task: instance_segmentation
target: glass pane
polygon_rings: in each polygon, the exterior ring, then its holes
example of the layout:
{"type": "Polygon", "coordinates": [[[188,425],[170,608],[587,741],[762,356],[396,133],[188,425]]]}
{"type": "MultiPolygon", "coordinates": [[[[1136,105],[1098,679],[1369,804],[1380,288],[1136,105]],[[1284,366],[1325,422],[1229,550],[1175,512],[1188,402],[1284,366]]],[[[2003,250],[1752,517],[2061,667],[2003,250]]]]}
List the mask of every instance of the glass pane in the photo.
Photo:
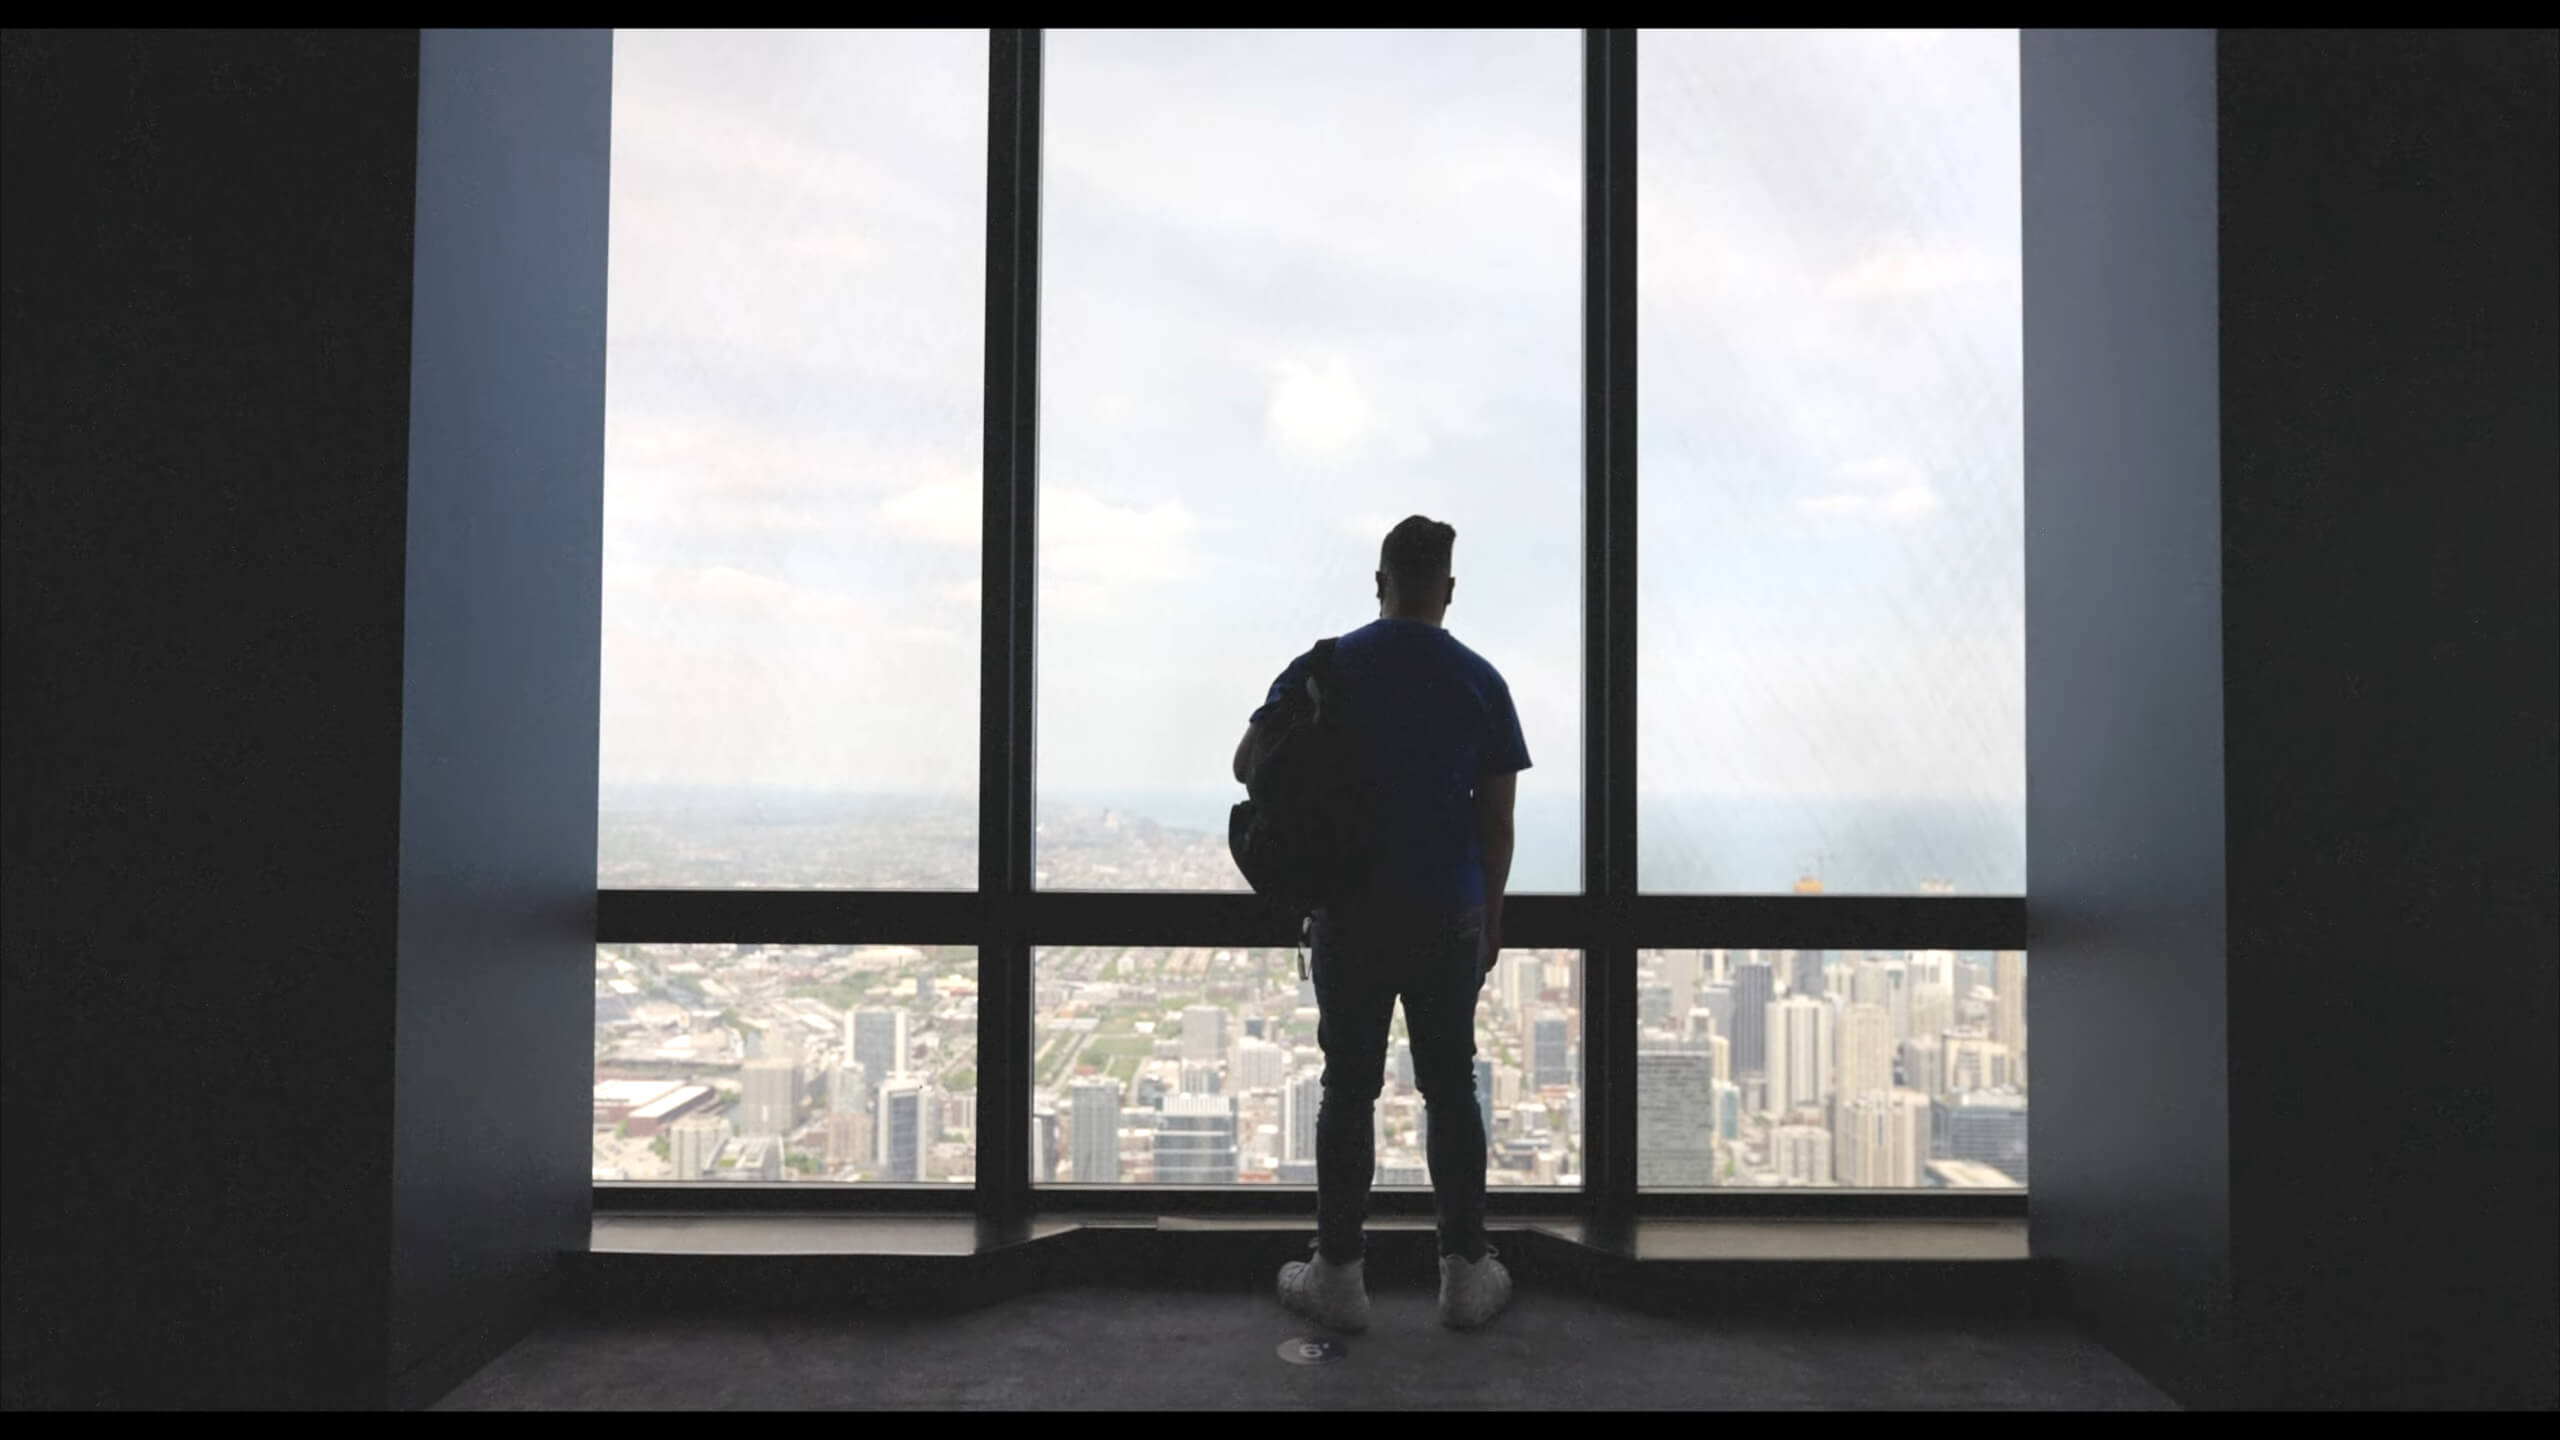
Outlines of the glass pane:
{"type": "MultiPolygon", "coordinates": [[[[1315,1183],[1315,1126],[1323,1066],[1313,985],[1298,976],[1297,951],[1056,947],[1037,950],[1033,1162],[1036,1183],[1167,1185],[1315,1183]]],[[[1489,1139],[1488,1186],[1580,1186],[1582,1152],[1580,952],[1506,950],[1487,983],[1476,1012],[1475,1099],[1489,1139]]],[[[1379,1187],[1427,1187],[1427,1123],[1400,1006],[1391,1028],[1375,1127],[1379,1187]]]]}
{"type": "Polygon", "coordinates": [[[1232,752],[1279,671],[1318,640],[1373,621],[1379,544],[1395,521],[1420,512],[1457,529],[1449,631],[1500,669],[1514,698],[1534,767],[1522,775],[1512,890],[1579,889],[1581,38],[1578,32],[1062,32],[1046,40],[1038,690],[1040,884],[1061,888],[1243,889],[1224,844],[1232,752]]]}
{"type": "Polygon", "coordinates": [[[857,946],[637,945],[600,945],[597,960],[594,1179],[604,1181],[971,1183],[975,1174],[977,961],[974,949],[857,946]]]}
{"type": "Polygon", "coordinates": [[[1656,892],[2023,893],[2024,873],[2022,416],[2018,56],[2016,32],[1644,32],[1639,45],[1639,883],[1656,892]]]}
{"type": "Polygon", "coordinates": [[[2019,1189],[2028,1185],[2026,959],[2024,952],[1675,950],[1638,952],[1638,1173],[1642,1188],[1795,1187],[2019,1189]]]}
{"type": "Polygon", "coordinates": [[[615,38],[609,287],[599,880],[604,887],[967,887],[974,884],[987,43],[986,32],[623,32],[615,38]]]}

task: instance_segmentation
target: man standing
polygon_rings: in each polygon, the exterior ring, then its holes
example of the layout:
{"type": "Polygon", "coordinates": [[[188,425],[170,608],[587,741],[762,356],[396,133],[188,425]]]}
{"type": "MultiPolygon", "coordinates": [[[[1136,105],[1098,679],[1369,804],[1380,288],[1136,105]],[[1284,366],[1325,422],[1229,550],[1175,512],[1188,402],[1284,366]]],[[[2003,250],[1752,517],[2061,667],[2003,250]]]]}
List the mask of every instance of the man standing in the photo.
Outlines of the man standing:
{"type": "MultiPolygon", "coordinates": [[[[1503,895],[1513,851],[1516,775],[1530,763],[1509,689],[1496,669],[1442,628],[1454,591],[1451,526],[1414,515],[1386,536],[1376,579],[1381,618],[1338,639],[1332,668],[1354,723],[1362,873],[1315,916],[1312,962],[1325,1064],[1317,1128],[1318,1232],[1314,1260],[1284,1266],[1278,1290],[1289,1308],[1333,1329],[1365,1329],[1369,1312],[1363,1269],[1365,1213],[1373,1177],[1374,1123],[1394,1006],[1403,1003],[1417,1081],[1427,1106],[1429,1167],[1438,1215],[1441,1320],[1459,1329],[1490,1321],[1511,1296],[1510,1276],[1487,1244],[1484,1222],[1487,1137],[1474,1093],[1475,1007],[1484,976],[1499,952],[1503,895]]],[[[1275,682],[1235,753],[1235,778],[1247,779],[1269,720],[1309,673],[1310,655],[1296,659],[1275,682]]]]}

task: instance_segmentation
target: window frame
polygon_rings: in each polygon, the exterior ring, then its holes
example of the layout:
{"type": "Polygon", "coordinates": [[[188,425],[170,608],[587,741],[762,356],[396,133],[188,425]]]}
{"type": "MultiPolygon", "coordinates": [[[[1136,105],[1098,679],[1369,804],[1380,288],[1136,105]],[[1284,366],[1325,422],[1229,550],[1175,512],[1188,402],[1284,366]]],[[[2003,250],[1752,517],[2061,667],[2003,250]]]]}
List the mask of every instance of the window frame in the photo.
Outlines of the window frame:
{"type": "MultiPolygon", "coordinates": [[[[1017,1226],[1042,1213],[1304,1216],[1313,1202],[1308,1187],[1033,1186],[1031,1161],[1035,946],[1085,944],[1291,947],[1296,923],[1250,893],[1039,890],[1033,868],[1042,31],[992,29],[989,48],[978,879],[975,891],[598,890],[598,943],[941,944],[976,946],[980,966],[977,1167],[974,1186],[597,1182],[598,1212],[968,1212],[993,1225],[1017,1226]]],[[[2027,1191],[1640,1190],[1635,1162],[1638,951],[1699,948],[2027,950],[2025,897],[1640,894],[1636,863],[1636,31],[1584,31],[1584,435],[1583,892],[1517,895],[1506,902],[1505,938],[1519,948],[1580,950],[1584,962],[1584,1185],[1579,1189],[1501,1188],[1487,1196],[1493,1216],[1572,1216],[1603,1227],[1652,1216],[1851,1218],[2019,1218],[2027,1191]]],[[[1428,1214],[1427,1191],[1379,1191],[1378,1214],[1428,1214]]]]}

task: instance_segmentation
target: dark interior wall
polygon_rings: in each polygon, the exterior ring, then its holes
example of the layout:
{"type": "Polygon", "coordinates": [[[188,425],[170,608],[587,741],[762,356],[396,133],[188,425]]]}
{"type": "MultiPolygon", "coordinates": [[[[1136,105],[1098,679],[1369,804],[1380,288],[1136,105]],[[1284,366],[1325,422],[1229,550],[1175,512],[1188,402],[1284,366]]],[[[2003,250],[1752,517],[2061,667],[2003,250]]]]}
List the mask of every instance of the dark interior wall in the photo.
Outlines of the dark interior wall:
{"type": "Polygon", "coordinates": [[[2224,539],[2234,1246],[2243,1404],[2454,1407],[2555,1404],[2555,1236],[2560,1234],[2555,923],[2560,536],[2560,283],[2560,43],[2547,32],[2224,32],[2221,43],[2224,539]]]}
{"type": "Polygon", "coordinates": [[[401,803],[392,1370],[400,1399],[437,1394],[522,1328],[560,1251],[585,1248],[589,1222],[603,425],[611,32],[426,31],[421,56],[401,803]]]}
{"type": "Polygon", "coordinates": [[[2231,1342],[2224,975],[2223,750],[2215,218],[2214,38],[2211,31],[2028,31],[2022,37],[2027,752],[2032,1030],[2036,1043],[2031,1235],[2038,1253],[2063,1262],[2077,1307],[2092,1330],[2175,1394],[2209,1403],[2228,1393],[2231,1342]]]}
{"type": "Polygon", "coordinates": [[[317,1406],[366,1403],[385,1365],[410,306],[417,34],[11,33],[0,46],[0,484],[5,484],[5,1008],[5,1386],[9,1405],[317,1406]]]}

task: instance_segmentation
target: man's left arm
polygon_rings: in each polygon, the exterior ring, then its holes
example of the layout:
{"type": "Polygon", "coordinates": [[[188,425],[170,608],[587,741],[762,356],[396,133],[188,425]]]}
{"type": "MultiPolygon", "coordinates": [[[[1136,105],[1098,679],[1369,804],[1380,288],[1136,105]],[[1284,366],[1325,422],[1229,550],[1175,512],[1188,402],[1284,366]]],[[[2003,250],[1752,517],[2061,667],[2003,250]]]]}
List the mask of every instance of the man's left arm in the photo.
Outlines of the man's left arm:
{"type": "Polygon", "coordinates": [[[1247,784],[1259,736],[1258,722],[1250,722],[1234,754],[1232,765],[1234,777],[1239,784],[1247,784]]]}

